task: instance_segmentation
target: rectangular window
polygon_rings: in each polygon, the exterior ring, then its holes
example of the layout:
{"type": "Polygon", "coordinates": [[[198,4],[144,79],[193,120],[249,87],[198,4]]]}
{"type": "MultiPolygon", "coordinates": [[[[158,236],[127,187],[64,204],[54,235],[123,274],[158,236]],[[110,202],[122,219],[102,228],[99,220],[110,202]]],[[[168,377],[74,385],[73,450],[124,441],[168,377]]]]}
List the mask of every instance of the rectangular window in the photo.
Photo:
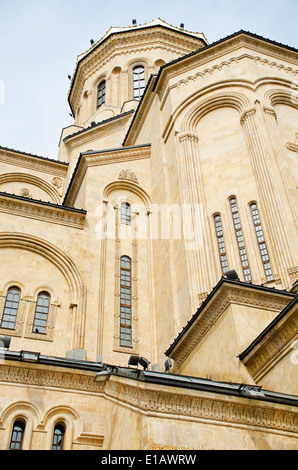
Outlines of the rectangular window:
{"type": "Polygon", "coordinates": [[[218,244],[221,266],[223,274],[227,272],[228,270],[228,265],[226,252],[224,240],[223,235],[223,231],[222,226],[221,219],[220,215],[215,215],[214,218],[215,227],[218,244]]]}
{"type": "Polygon", "coordinates": [[[132,310],[131,289],[131,259],[126,256],[122,256],[120,264],[121,268],[120,277],[120,346],[125,347],[132,347],[132,331],[131,314],[132,310]]]}
{"type": "Polygon", "coordinates": [[[263,264],[266,277],[267,281],[275,280],[274,279],[272,271],[268,252],[262,229],[257,204],[253,202],[250,206],[254,227],[261,257],[263,264]]]}
{"type": "Polygon", "coordinates": [[[249,266],[248,259],[243,236],[242,232],[240,218],[237,203],[235,198],[231,198],[230,201],[231,208],[236,236],[242,268],[245,281],[251,281],[251,275],[249,266]]]}

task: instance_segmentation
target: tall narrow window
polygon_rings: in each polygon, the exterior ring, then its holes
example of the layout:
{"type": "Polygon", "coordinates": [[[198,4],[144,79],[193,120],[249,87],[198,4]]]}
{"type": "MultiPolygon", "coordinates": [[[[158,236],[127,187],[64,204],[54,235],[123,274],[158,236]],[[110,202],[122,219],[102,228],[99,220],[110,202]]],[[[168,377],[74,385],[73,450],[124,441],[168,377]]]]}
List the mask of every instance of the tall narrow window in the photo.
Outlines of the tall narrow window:
{"type": "Polygon", "coordinates": [[[65,429],[63,425],[61,424],[59,424],[55,426],[53,435],[52,450],[63,450],[64,439],[65,433],[65,429]]]}
{"type": "Polygon", "coordinates": [[[142,66],[138,66],[133,68],[133,98],[139,100],[142,96],[144,92],[145,88],[145,68],[142,66]]]}
{"type": "Polygon", "coordinates": [[[19,420],[14,423],[11,438],[9,450],[20,450],[22,449],[24,433],[25,429],[25,423],[22,421],[19,421],[19,420]]]}
{"type": "Polygon", "coordinates": [[[274,280],[272,271],[268,252],[261,225],[257,204],[253,203],[249,205],[250,207],[256,235],[263,264],[267,281],[274,280]]]}
{"type": "Polygon", "coordinates": [[[226,250],[224,241],[222,225],[221,220],[221,216],[217,214],[214,218],[215,227],[218,244],[219,251],[222,270],[223,274],[228,271],[228,264],[226,250]]]}
{"type": "Polygon", "coordinates": [[[97,107],[99,108],[101,106],[105,103],[106,87],[106,82],[104,81],[100,83],[98,87],[97,100],[97,107]]]}
{"type": "Polygon", "coordinates": [[[120,346],[125,347],[132,347],[132,330],[131,315],[132,311],[131,300],[131,259],[126,256],[121,257],[120,290],[120,346]]]}
{"type": "Polygon", "coordinates": [[[121,223],[129,225],[131,222],[131,205],[128,203],[122,203],[121,208],[121,223]]]}
{"type": "Polygon", "coordinates": [[[235,198],[231,198],[230,201],[231,208],[233,219],[236,236],[238,245],[240,258],[243,272],[245,281],[251,281],[251,275],[247,255],[241,226],[239,213],[236,200],[235,198]]]}
{"type": "Polygon", "coordinates": [[[35,313],[33,328],[33,333],[38,333],[45,334],[46,332],[47,321],[49,312],[50,302],[50,298],[49,294],[45,292],[41,292],[38,296],[37,299],[35,313]]]}
{"type": "Polygon", "coordinates": [[[13,287],[8,290],[5,302],[3,314],[1,324],[1,328],[12,329],[16,328],[15,327],[16,319],[18,311],[20,299],[20,291],[17,287],[13,287]]]}

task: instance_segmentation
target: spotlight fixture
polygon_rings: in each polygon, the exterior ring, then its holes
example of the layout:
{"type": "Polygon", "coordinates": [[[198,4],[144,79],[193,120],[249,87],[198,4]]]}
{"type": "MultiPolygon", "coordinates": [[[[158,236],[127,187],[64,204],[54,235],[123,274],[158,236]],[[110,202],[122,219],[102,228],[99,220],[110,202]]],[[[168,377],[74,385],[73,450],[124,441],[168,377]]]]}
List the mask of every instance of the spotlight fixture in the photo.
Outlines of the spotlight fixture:
{"type": "Polygon", "coordinates": [[[181,23],[180,26],[181,29],[184,29],[184,23],[181,23]]]}
{"type": "Polygon", "coordinates": [[[38,362],[40,354],[40,353],[28,351],[23,351],[25,350],[21,351],[21,360],[25,362],[38,362]]]}
{"type": "Polygon", "coordinates": [[[143,370],[147,370],[150,364],[150,360],[149,362],[146,358],[143,357],[140,357],[139,362],[139,364],[145,369],[143,370]]]}
{"type": "Polygon", "coordinates": [[[172,362],[170,358],[167,358],[166,362],[165,363],[165,371],[166,373],[169,372],[172,366],[172,362]]]}
{"type": "Polygon", "coordinates": [[[130,356],[128,363],[128,365],[137,366],[138,366],[139,362],[139,356],[130,356]]]}
{"type": "Polygon", "coordinates": [[[94,122],[93,120],[91,123],[91,127],[92,125],[94,127],[96,124],[95,120],[94,122]]]}
{"type": "Polygon", "coordinates": [[[147,370],[150,363],[146,358],[137,356],[130,356],[128,363],[129,366],[138,366],[139,363],[144,369],[145,370],[147,370]]]}
{"type": "Polygon", "coordinates": [[[136,26],[137,22],[136,19],[133,19],[132,21],[132,25],[135,26],[136,26]]]}
{"type": "Polygon", "coordinates": [[[240,280],[238,275],[236,271],[234,270],[230,270],[225,273],[224,277],[231,280],[240,280]]]}
{"type": "Polygon", "coordinates": [[[94,43],[94,40],[92,38],[90,41],[91,45],[95,44],[94,43]]]}
{"type": "Polygon", "coordinates": [[[71,75],[68,75],[69,80],[71,80],[72,76],[71,78],[71,75]]]}
{"type": "Polygon", "coordinates": [[[105,382],[109,380],[111,376],[112,373],[112,369],[109,367],[107,367],[107,368],[97,373],[97,374],[94,379],[95,382],[105,382]]]}
{"type": "Polygon", "coordinates": [[[239,394],[246,396],[265,396],[264,392],[262,391],[262,387],[258,386],[243,384],[241,384],[238,390],[239,394]]]}
{"type": "Polygon", "coordinates": [[[7,336],[0,336],[0,349],[4,349],[8,350],[10,346],[11,341],[11,337],[7,336]]]}

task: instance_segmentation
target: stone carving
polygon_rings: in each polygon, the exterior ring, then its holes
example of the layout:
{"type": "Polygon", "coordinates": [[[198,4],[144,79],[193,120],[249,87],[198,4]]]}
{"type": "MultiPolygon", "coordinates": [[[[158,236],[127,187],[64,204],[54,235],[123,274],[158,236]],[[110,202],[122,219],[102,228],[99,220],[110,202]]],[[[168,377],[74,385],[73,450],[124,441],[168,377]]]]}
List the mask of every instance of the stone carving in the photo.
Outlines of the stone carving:
{"type": "Polygon", "coordinates": [[[21,188],[19,195],[20,193],[20,196],[28,198],[31,197],[31,194],[29,190],[30,189],[24,188],[22,190],[21,188]]]}
{"type": "Polygon", "coordinates": [[[298,153],[298,131],[296,134],[295,132],[296,142],[297,143],[291,143],[289,142],[285,144],[286,148],[290,150],[291,151],[298,153]]]}
{"type": "Polygon", "coordinates": [[[124,170],[122,170],[119,175],[119,180],[127,180],[132,181],[138,184],[138,179],[135,174],[135,173],[131,171],[128,169],[124,170]]]}

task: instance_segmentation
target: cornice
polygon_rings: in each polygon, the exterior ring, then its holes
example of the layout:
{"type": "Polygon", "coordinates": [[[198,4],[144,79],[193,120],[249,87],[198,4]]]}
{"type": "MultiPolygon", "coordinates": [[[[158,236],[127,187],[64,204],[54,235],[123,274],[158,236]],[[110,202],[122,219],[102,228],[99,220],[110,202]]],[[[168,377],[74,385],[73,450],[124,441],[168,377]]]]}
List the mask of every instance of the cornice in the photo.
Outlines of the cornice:
{"type": "Polygon", "coordinates": [[[30,154],[0,147],[0,162],[7,163],[14,166],[19,166],[28,169],[51,174],[51,175],[56,176],[65,177],[68,169],[68,164],[64,162],[60,162],[55,160],[49,159],[35,155],[30,154]]]}
{"type": "Polygon", "coordinates": [[[77,371],[69,369],[49,367],[33,364],[19,364],[8,361],[1,361],[0,368],[0,382],[12,386],[17,384],[27,386],[39,387],[43,390],[53,389],[98,395],[147,416],[159,418],[176,418],[190,421],[245,428],[268,432],[272,431],[281,434],[292,435],[297,433],[298,417],[297,410],[292,406],[266,402],[262,402],[247,398],[223,395],[202,391],[147,384],[123,378],[111,378],[107,383],[94,382],[95,372],[89,371],[77,371]]]}
{"type": "Polygon", "coordinates": [[[86,211],[65,207],[59,205],[22,197],[16,195],[0,192],[0,212],[28,218],[35,219],[51,223],[72,227],[78,229],[83,229],[86,216],[86,211]]]}
{"type": "Polygon", "coordinates": [[[193,318],[178,337],[173,344],[165,354],[173,359],[179,368],[211,328],[218,320],[231,303],[235,303],[252,307],[272,310],[278,313],[286,307],[292,299],[281,292],[271,291],[263,291],[258,289],[248,288],[243,284],[235,285],[228,285],[222,284],[212,296],[207,298],[193,318]]]}
{"type": "Polygon", "coordinates": [[[201,421],[226,425],[246,426],[266,430],[270,429],[290,433],[297,433],[298,415],[294,408],[274,405],[266,403],[258,403],[239,398],[217,395],[213,393],[199,392],[197,390],[193,393],[188,390],[166,387],[137,385],[128,380],[117,380],[111,379],[105,387],[105,395],[109,398],[150,416],[186,419],[194,421],[201,421]]]}
{"type": "Polygon", "coordinates": [[[96,166],[140,160],[150,158],[151,154],[151,149],[150,145],[127,147],[96,152],[83,153],[80,157],[67,191],[64,201],[68,206],[72,206],[75,203],[76,197],[80,188],[88,168],[96,166]]]}
{"type": "Polygon", "coordinates": [[[35,386],[39,386],[45,389],[45,387],[92,393],[98,393],[103,392],[104,388],[103,384],[94,382],[95,372],[85,372],[87,371],[76,372],[73,370],[44,367],[35,365],[31,366],[24,364],[17,365],[8,361],[3,364],[1,360],[0,369],[0,382],[4,383],[28,385],[35,386]]]}
{"type": "Polygon", "coordinates": [[[243,363],[248,369],[255,381],[259,381],[284,355],[291,351],[292,343],[298,338],[298,308],[297,297],[286,309],[286,314],[281,312],[280,317],[273,324],[269,326],[259,340],[256,340],[254,345],[248,354],[244,354],[239,356],[243,363]]]}
{"type": "MultiPolygon", "coordinates": [[[[243,47],[249,48],[255,52],[261,53],[269,55],[273,58],[288,62],[292,65],[297,67],[298,55],[298,50],[285,46],[245,32],[241,32],[209,45],[171,62],[162,67],[158,75],[154,91],[158,92],[159,96],[162,96],[166,84],[167,84],[169,77],[175,76],[181,72],[181,70],[185,71],[199,65],[203,65],[213,60],[219,59],[222,56],[235,51],[243,47]]],[[[282,66],[285,70],[289,69],[292,73],[297,74],[297,68],[282,66]]],[[[269,61],[263,58],[258,58],[260,60],[270,64],[269,61]]],[[[280,68],[280,64],[276,66],[280,68]]]]}
{"type": "Polygon", "coordinates": [[[95,125],[79,131],[73,134],[68,136],[63,140],[66,145],[71,149],[76,148],[85,144],[90,143],[99,139],[105,136],[113,133],[127,125],[127,121],[131,118],[134,111],[132,110],[125,113],[121,114],[100,122],[95,125]]]}

